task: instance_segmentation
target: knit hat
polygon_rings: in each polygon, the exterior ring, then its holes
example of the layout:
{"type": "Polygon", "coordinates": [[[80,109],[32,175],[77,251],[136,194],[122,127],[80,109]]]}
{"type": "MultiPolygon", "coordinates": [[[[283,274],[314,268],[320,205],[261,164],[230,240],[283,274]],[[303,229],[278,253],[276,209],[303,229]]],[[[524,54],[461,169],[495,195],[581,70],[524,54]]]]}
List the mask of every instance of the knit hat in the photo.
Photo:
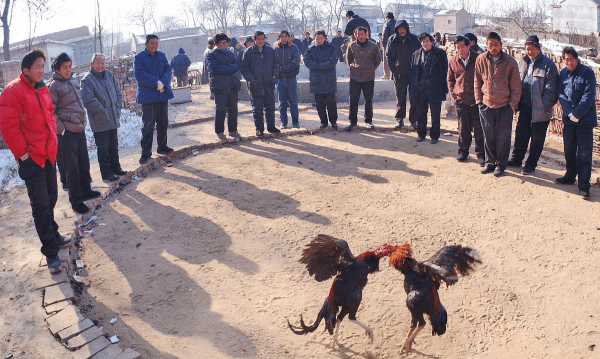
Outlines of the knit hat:
{"type": "Polygon", "coordinates": [[[525,42],[525,45],[532,45],[538,48],[539,49],[541,49],[541,47],[539,43],[539,39],[536,35],[532,35],[528,37],[525,42]]]}
{"type": "Polygon", "coordinates": [[[214,43],[217,44],[221,41],[231,42],[228,36],[224,33],[220,33],[214,36],[214,43]]]}
{"type": "Polygon", "coordinates": [[[252,42],[254,41],[252,36],[247,36],[244,41],[244,47],[248,42],[252,42]]]}

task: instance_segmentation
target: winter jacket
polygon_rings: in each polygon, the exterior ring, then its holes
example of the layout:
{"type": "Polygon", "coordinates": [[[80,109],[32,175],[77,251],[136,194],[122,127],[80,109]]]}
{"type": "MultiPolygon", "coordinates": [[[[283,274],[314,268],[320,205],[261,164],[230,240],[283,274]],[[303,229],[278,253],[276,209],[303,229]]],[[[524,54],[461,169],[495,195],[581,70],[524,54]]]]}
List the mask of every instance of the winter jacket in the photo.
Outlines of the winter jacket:
{"type": "MultiPolygon", "coordinates": [[[[207,47],[203,53],[204,57],[202,70],[201,79],[201,84],[205,84],[209,83],[209,76],[208,74],[209,70],[207,60],[207,56],[212,50],[213,49],[207,47]]],[[[241,63],[241,56],[239,62],[241,63]]]]}
{"type": "Polygon", "coordinates": [[[337,50],[326,40],[322,45],[318,45],[314,41],[304,54],[304,60],[305,66],[309,69],[310,93],[313,94],[323,94],[336,93],[337,87],[336,69],[337,61],[337,50]]]}
{"type": "Polygon", "coordinates": [[[359,44],[358,40],[354,40],[349,44],[346,54],[346,61],[350,68],[350,79],[360,82],[374,81],[375,77],[375,71],[381,63],[381,54],[378,46],[374,43],[370,41],[366,41],[366,45],[364,47],[359,44]]]}
{"type": "Polygon", "coordinates": [[[120,127],[120,118],[122,103],[122,94],[120,90],[119,84],[112,72],[108,70],[97,72],[92,68],[83,78],[81,82],[82,89],[81,94],[84,105],[87,111],[91,130],[96,133],[115,129],[120,127]]]}
{"type": "Polygon", "coordinates": [[[42,168],[47,158],[54,166],[57,150],[56,123],[53,114],[54,110],[48,89],[43,81],[34,86],[25,75],[21,74],[18,78],[9,83],[0,94],[0,134],[16,160],[28,153],[31,159],[42,168]]]}
{"type": "MultiPolygon", "coordinates": [[[[532,74],[533,80],[530,92],[531,97],[528,102],[532,104],[532,123],[543,122],[548,122],[552,118],[553,112],[553,106],[558,102],[558,94],[557,90],[559,74],[556,65],[546,56],[540,53],[534,61],[532,74]]],[[[521,82],[522,82],[527,74],[530,58],[526,55],[521,58],[518,64],[521,82]]]]}
{"type": "Polygon", "coordinates": [[[454,99],[459,101],[464,104],[471,106],[476,104],[474,92],[474,77],[476,60],[479,54],[473,51],[470,51],[467,66],[464,65],[458,54],[454,56],[450,59],[448,64],[447,83],[450,95],[454,99]]]}
{"type": "Polygon", "coordinates": [[[396,20],[391,19],[387,21],[385,29],[383,35],[383,44],[384,48],[386,48],[390,37],[395,34],[396,30],[395,31],[396,20]]]}
{"type": "Polygon", "coordinates": [[[241,68],[241,73],[248,83],[251,95],[264,96],[266,88],[274,88],[275,83],[275,79],[279,74],[279,66],[273,48],[269,46],[263,46],[261,53],[257,47],[254,45],[245,50],[243,57],[241,68]]]}
{"type": "Polygon", "coordinates": [[[401,74],[405,76],[411,73],[412,55],[416,50],[421,49],[421,46],[416,35],[410,33],[409,24],[404,20],[396,22],[394,34],[390,36],[385,52],[386,59],[393,76],[397,76],[401,74]],[[398,33],[399,26],[407,29],[407,34],[402,38],[398,33]]]}
{"type": "Polygon", "coordinates": [[[305,38],[301,41],[302,47],[301,49],[298,50],[304,51],[312,44],[313,40],[314,39],[309,36],[309,39],[305,38]]]}
{"type": "Polygon", "coordinates": [[[237,74],[240,68],[237,56],[231,51],[227,49],[220,50],[217,46],[207,55],[207,61],[209,70],[210,86],[210,91],[214,93],[228,93],[233,90],[239,91],[241,85],[240,80],[237,74]]]}
{"type": "Polygon", "coordinates": [[[361,26],[365,27],[368,31],[367,37],[371,36],[370,26],[367,20],[358,16],[359,15],[354,15],[348,22],[345,29],[344,33],[348,36],[353,36],[354,34],[354,30],[360,26],[361,26]]]}
{"type": "Polygon", "coordinates": [[[54,113],[57,129],[57,133],[62,133],[65,129],[70,132],[80,132],[84,131],[86,124],[86,117],[84,105],[80,93],[80,86],[78,81],[71,76],[68,80],[54,71],[52,79],[49,84],[49,94],[53,104],[54,109],[54,113]]]}
{"type": "Polygon", "coordinates": [[[191,61],[187,55],[185,55],[185,51],[180,47],[178,55],[174,56],[171,61],[170,65],[173,70],[173,76],[186,76],[188,67],[191,65],[191,61]]]}
{"type": "Polygon", "coordinates": [[[134,61],[134,73],[137,84],[137,89],[136,102],[139,104],[146,104],[166,101],[174,97],[172,92],[170,83],[171,81],[172,71],[168,61],[164,53],[160,51],[156,51],[152,56],[145,49],[136,55],[134,61]],[[164,86],[164,91],[161,93],[157,88],[157,82],[160,80],[164,86]]]}
{"type": "Polygon", "coordinates": [[[342,51],[341,48],[344,43],[347,37],[343,36],[338,37],[336,36],[332,38],[330,44],[338,51],[338,55],[342,55],[342,51]]]}
{"type": "MultiPolygon", "coordinates": [[[[446,78],[447,78],[448,64],[447,55],[445,51],[438,48],[432,47],[430,54],[429,64],[425,67],[429,69],[429,83],[425,91],[427,91],[432,102],[433,101],[445,101],[448,90],[446,78]]],[[[416,100],[419,93],[419,63],[424,51],[423,47],[413,53],[412,67],[411,74],[411,79],[409,85],[409,97],[411,101],[416,100]]]]}
{"type": "Polygon", "coordinates": [[[500,108],[509,105],[515,112],[517,108],[520,100],[522,89],[518,68],[516,60],[502,50],[496,63],[493,63],[490,52],[486,52],[477,57],[475,71],[475,81],[474,83],[476,104],[482,103],[491,108],[500,108]]]}
{"type": "Polygon", "coordinates": [[[278,78],[283,79],[294,78],[299,74],[300,62],[300,52],[298,48],[290,40],[285,44],[281,44],[279,40],[274,43],[275,56],[277,60],[279,67],[279,73],[278,78]]]}
{"type": "Polygon", "coordinates": [[[563,122],[565,126],[593,127],[597,126],[597,122],[596,103],[595,99],[596,95],[596,79],[594,73],[589,67],[584,65],[579,62],[577,66],[573,71],[569,71],[566,67],[561,70],[558,85],[558,92],[560,104],[563,112],[563,122]],[[571,114],[580,120],[576,123],[570,120],[568,116],[571,114]]]}
{"type": "Polygon", "coordinates": [[[302,45],[302,41],[300,39],[296,38],[293,38],[295,39],[291,42],[297,46],[301,54],[303,54],[305,49],[302,45]]]}

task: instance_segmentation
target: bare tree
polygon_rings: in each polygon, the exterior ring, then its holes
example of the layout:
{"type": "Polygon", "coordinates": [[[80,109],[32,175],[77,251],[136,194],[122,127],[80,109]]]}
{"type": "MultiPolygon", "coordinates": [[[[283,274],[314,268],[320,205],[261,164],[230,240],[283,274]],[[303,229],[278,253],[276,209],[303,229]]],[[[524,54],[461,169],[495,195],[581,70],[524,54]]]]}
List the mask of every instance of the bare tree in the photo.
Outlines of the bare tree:
{"type": "Polygon", "coordinates": [[[3,43],[4,57],[5,61],[10,61],[11,57],[10,56],[10,51],[9,47],[10,43],[10,26],[12,22],[12,17],[14,5],[14,1],[8,0],[2,0],[0,3],[2,6],[2,12],[0,16],[0,20],[2,21],[3,33],[3,43]]]}
{"type": "Polygon", "coordinates": [[[251,10],[254,17],[258,19],[257,24],[260,25],[262,21],[263,18],[267,16],[267,10],[270,6],[271,1],[267,0],[265,1],[258,1],[254,2],[254,3],[251,10]]]}
{"type": "Polygon", "coordinates": [[[243,34],[247,34],[249,26],[251,22],[252,7],[255,0],[235,0],[234,3],[235,14],[237,19],[241,22],[243,30],[243,34]]]}
{"type": "Polygon", "coordinates": [[[151,22],[154,17],[153,10],[155,5],[154,0],[144,0],[144,2],[140,8],[133,12],[128,15],[128,20],[135,25],[142,27],[144,32],[144,35],[148,34],[151,22]]]}
{"type": "Polygon", "coordinates": [[[173,16],[164,16],[160,18],[160,24],[159,31],[168,31],[185,28],[185,24],[182,20],[177,17],[173,16]]]}
{"type": "Polygon", "coordinates": [[[333,28],[340,29],[343,17],[347,9],[348,8],[357,3],[357,0],[331,0],[324,3],[326,11],[328,15],[329,22],[327,26],[331,32],[333,28]]]}
{"type": "Polygon", "coordinates": [[[28,51],[32,49],[33,44],[33,40],[35,36],[35,31],[37,27],[38,21],[39,21],[51,18],[53,14],[50,10],[48,0],[25,0],[25,5],[27,13],[29,18],[28,51]]]}
{"type": "Polygon", "coordinates": [[[296,0],[278,0],[272,2],[270,6],[266,10],[266,14],[276,23],[280,25],[287,30],[292,30],[296,21],[294,14],[296,5],[297,7],[309,0],[298,1],[299,5],[296,0]]]}
{"type": "Polygon", "coordinates": [[[210,23],[210,28],[217,32],[228,33],[230,21],[235,22],[230,18],[233,16],[230,5],[227,0],[198,0],[197,4],[200,15],[201,14],[203,22],[210,23]]]}
{"type": "Polygon", "coordinates": [[[199,15],[197,10],[198,8],[196,3],[187,1],[184,1],[181,5],[181,9],[185,15],[186,17],[186,25],[189,27],[198,27],[199,20],[198,22],[198,20],[200,16],[199,15]]]}

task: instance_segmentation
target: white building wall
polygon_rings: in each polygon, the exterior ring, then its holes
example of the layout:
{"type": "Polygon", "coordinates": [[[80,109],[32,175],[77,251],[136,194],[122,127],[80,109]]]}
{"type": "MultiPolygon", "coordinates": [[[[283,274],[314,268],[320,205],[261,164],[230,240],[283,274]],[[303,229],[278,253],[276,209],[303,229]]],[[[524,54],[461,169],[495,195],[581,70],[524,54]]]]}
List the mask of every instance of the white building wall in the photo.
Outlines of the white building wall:
{"type": "Polygon", "coordinates": [[[592,32],[600,30],[600,10],[597,4],[591,0],[566,0],[558,5],[561,7],[553,7],[553,30],[558,30],[565,33],[575,33],[584,35],[588,35],[592,32]]]}

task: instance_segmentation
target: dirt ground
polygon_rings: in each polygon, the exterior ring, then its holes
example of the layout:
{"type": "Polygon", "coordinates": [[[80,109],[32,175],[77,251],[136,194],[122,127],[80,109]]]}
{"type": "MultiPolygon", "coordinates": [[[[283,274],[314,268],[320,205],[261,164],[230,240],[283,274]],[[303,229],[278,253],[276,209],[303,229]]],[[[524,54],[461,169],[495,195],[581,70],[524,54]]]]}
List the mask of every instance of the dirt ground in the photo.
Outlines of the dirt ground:
{"type": "MultiPolygon", "coordinates": [[[[350,133],[328,131],[313,135],[280,136],[207,151],[175,163],[173,167],[160,169],[110,197],[98,214],[93,236],[84,238],[82,257],[86,265],[89,288],[80,305],[111,334],[118,333],[123,347],[130,347],[151,358],[396,358],[410,324],[400,273],[381,260],[381,271],[370,276],[357,318],[374,330],[374,343],[369,343],[363,329],[344,320],[338,338],[343,347],[332,350],[330,336],[321,328],[306,336],[296,336],[287,327],[286,319],[297,325],[301,315],[312,324],[328,292],[332,281],[316,282],[298,262],[303,247],[320,232],[346,240],[355,255],[383,244],[411,243],[416,259],[424,259],[446,244],[463,243],[479,250],[484,262],[471,276],[460,278],[458,284],[439,293],[449,315],[448,330],[442,337],[432,337],[429,322],[421,333],[409,358],[598,358],[600,349],[600,282],[600,221],[598,217],[600,190],[593,185],[589,202],[581,199],[576,187],[553,183],[565,170],[553,161],[545,159],[531,177],[510,169],[500,178],[481,174],[473,155],[468,163],[456,163],[456,136],[443,136],[438,144],[415,143],[416,133],[358,131],[350,133]],[[119,319],[113,326],[107,322],[115,316],[119,319]]],[[[68,351],[47,332],[39,291],[32,289],[40,255],[26,194],[22,186],[0,196],[1,249],[0,296],[0,312],[1,358],[68,358],[68,351]]],[[[210,123],[172,132],[174,144],[185,145],[184,141],[212,140],[210,123]]],[[[74,218],[63,191],[55,212],[63,231],[68,231],[74,218]]],[[[137,160],[138,150],[122,151],[124,166],[137,160]]],[[[252,122],[243,117],[245,135],[252,122]]],[[[302,115],[314,121],[315,111],[302,115]]]]}

